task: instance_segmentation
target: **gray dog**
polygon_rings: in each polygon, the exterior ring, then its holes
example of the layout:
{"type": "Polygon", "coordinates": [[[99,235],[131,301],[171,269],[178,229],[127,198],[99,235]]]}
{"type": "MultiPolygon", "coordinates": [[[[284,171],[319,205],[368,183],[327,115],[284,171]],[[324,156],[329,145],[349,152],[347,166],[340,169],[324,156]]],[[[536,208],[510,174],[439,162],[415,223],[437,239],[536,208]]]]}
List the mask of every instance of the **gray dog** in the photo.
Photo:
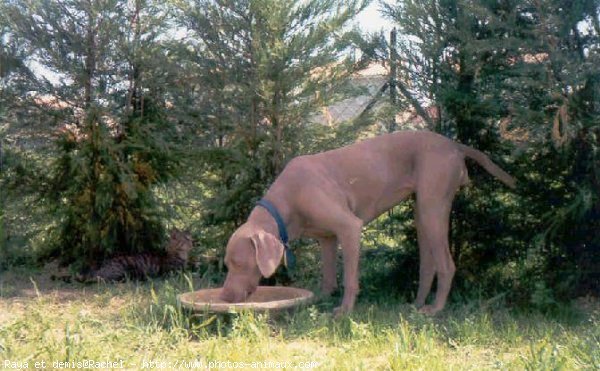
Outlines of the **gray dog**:
{"type": "Polygon", "coordinates": [[[359,250],[362,227],[412,194],[416,194],[415,218],[420,254],[419,287],[415,304],[422,313],[434,314],[444,308],[455,271],[455,266],[449,250],[448,238],[449,216],[454,196],[459,187],[469,182],[464,157],[471,158],[506,185],[514,189],[515,180],[495,164],[482,152],[455,142],[435,133],[406,131],[379,136],[331,151],[294,158],[285,168],[266,193],[264,200],[276,210],[258,206],[253,209],[246,223],[236,230],[228,242],[225,259],[229,271],[220,298],[229,302],[242,302],[255,291],[261,277],[270,277],[284,258],[286,248],[283,233],[294,239],[303,236],[317,239],[321,247],[322,263],[322,293],[329,294],[337,288],[336,269],[336,256],[338,243],[343,251],[344,291],[341,306],[333,311],[337,316],[352,311],[359,288],[359,250]],[[435,302],[431,305],[424,305],[436,273],[438,281],[435,302]]]}

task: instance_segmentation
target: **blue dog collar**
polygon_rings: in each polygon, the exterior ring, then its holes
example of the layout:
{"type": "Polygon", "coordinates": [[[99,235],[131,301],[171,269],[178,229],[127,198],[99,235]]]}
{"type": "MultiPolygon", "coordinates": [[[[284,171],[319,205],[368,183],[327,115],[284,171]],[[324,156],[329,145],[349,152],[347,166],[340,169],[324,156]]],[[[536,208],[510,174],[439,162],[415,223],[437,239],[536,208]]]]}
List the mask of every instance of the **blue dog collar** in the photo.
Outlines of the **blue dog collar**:
{"type": "Polygon", "coordinates": [[[287,230],[284,222],[276,207],[269,201],[265,199],[262,199],[257,202],[257,206],[260,206],[266,209],[276,222],[278,228],[280,240],[281,240],[284,246],[284,263],[285,267],[289,269],[293,269],[295,265],[296,259],[288,244],[289,240],[287,230]]]}

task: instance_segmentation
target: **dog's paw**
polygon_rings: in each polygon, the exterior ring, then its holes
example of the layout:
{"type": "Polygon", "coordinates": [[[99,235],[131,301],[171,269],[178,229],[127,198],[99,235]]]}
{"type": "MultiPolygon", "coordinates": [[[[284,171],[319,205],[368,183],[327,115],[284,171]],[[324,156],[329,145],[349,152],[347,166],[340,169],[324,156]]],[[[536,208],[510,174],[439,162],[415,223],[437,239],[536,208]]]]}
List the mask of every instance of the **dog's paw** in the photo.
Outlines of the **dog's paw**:
{"type": "Polygon", "coordinates": [[[432,316],[436,315],[440,310],[431,305],[425,305],[418,309],[418,312],[425,315],[432,316]]]}
{"type": "Polygon", "coordinates": [[[350,313],[350,310],[346,308],[344,306],[340,306],[333,309],[333,317],[336,319],[342,318],[350,313]]]}

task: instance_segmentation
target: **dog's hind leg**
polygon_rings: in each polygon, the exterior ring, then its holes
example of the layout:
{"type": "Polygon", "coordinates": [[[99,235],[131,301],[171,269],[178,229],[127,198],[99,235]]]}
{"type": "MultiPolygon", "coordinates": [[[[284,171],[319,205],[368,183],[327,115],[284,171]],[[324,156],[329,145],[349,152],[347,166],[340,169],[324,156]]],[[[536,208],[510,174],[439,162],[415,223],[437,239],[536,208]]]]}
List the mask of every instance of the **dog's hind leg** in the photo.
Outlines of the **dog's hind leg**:
{"type": "Polygon", "coordinates": [[[450,202],[440,204],[443,200],[421,202],[417,201],[417,225],[421,263],[419,289],[416,302],[417,306],[422,305],[420,311],[427,314],[434,314],[443,309],[445,305],[451,286],[453,277],[456,269],[449,248],[448,237],[450,202]],[[431,288],[434,272],[437,277],[437,289],[434,304],[422,306],[431,288]]]}
{"type": "MultiPolygon", "coordinates": [[[[420,265],[419,270],[419,283],[417,295],[415,302],[415,306],[419,308],[423,307],[430,292],[435,273],[435,267],[431,247],[426,242],[426,237],[422,236],[425,232],[425,227],[418,227],[417,229],[419,248],[419,261],[420,265]]],[[[419,225],[420,216],[416,207],[415,210],[415,219],[419,225]]]]}
{"type": "Polygon", "coordinates": [[[420,252],[420,277],[419,288],[415,304],[421,307],[420,312],[428,314],[434,314],[443,309],[446,303],[456,268],[449,249],[448,233],[449,229],[449,219],[453,198],[463,179],[462,169],[464,165],[460,158],[450,156],[443,159],[435,158],[429,164],[428,171],[423,173],[417,186],[415,220],[418,233],[418,240],[420,252]],[[437,277],[437,287],[435,300],[433,305],[424,305],[430,290],[434,275],[437,277]]]}

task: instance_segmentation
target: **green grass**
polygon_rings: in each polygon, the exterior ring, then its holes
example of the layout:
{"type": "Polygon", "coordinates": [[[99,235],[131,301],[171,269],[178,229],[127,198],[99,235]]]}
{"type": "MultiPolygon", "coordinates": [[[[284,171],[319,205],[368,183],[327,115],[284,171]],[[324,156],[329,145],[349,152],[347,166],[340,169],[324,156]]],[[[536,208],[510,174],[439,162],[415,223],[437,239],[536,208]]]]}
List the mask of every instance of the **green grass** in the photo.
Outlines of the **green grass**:
{"type": "Polygon", "coordinates": [[[392,369],[397,370],[477,370],[484,369],[545,370],[600,369],[600,310],[596,300],[585,306],[567,307],[563,312],[547,315],[537,312],[527,313],[511,310],[500,304],[478,303],[452,304],[441,315],[431,318],[419,314],[408,304],[380,298],[377,304],[360,298],[356,311],[350,316],[335,321],[330,314],[338,299],[322,301],[296,311],[267,315],[248,312],[235,315],[191,315],[178,306],[176,294],[208,284],[206,279],[183,276],[143,283],[126,283],[114,285],[73,285],[51,282],[40,273],[11,272],[0,277],[0,361],[28,362],[29,369],[43,360],[50,369],[54,361],[123,361],[125,368],[136,369],[151,361],[165,362],[152,365],[188,368],[182,361],[205,365],[211,361],[248,363],[246,369],[250,369],[253,362],[316,362],[317,369],[354,370],[392,369]]]}

